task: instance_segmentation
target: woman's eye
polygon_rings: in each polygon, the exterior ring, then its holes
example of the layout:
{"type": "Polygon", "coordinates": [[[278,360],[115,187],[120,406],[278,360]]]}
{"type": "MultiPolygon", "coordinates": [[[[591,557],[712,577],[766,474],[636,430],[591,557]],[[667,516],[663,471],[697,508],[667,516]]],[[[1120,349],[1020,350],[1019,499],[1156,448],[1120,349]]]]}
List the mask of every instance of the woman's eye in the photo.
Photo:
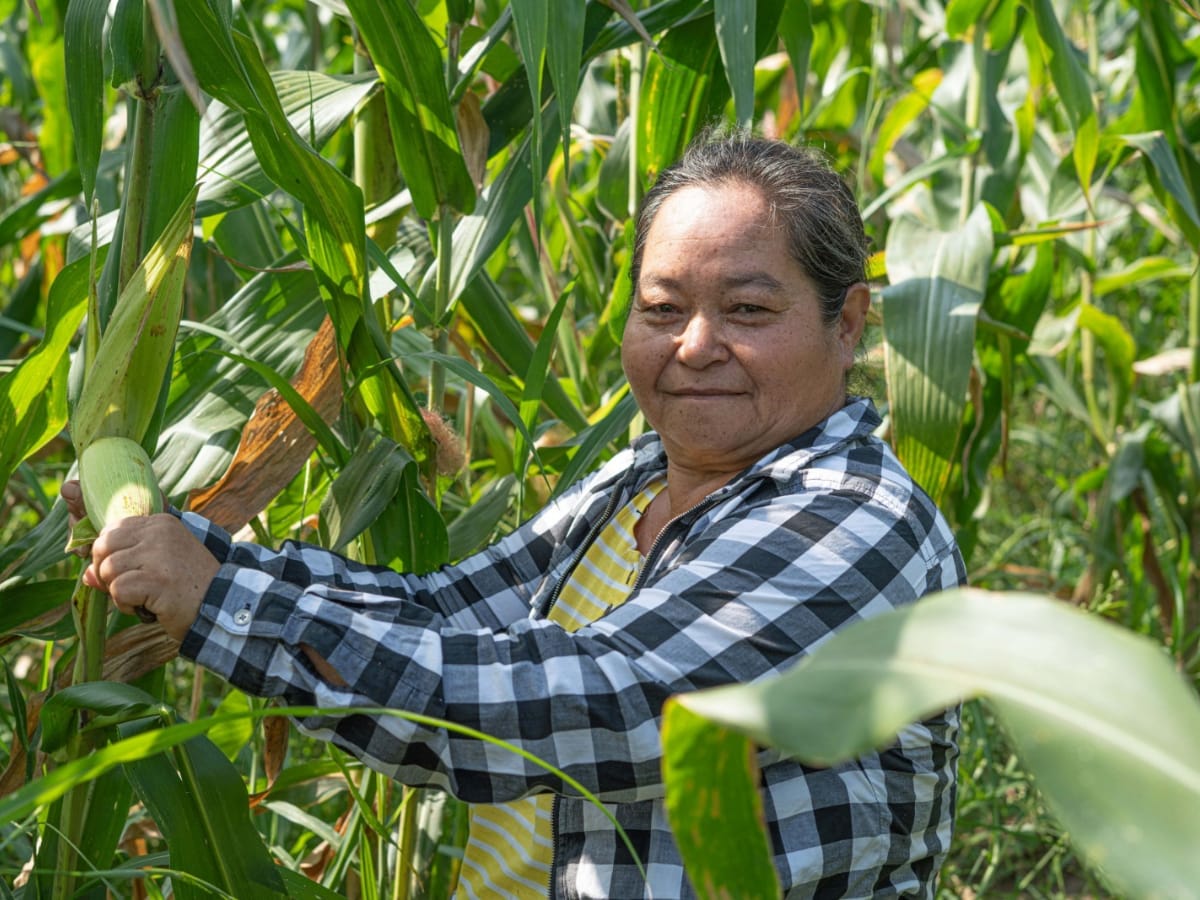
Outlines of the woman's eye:
{"type": "Polygon", "coordinates": [[[753,314],[765,312],[765,308],[754,304],[746,303],[740,303],[735,306],[733,310],[734,314],[753,314]]]}

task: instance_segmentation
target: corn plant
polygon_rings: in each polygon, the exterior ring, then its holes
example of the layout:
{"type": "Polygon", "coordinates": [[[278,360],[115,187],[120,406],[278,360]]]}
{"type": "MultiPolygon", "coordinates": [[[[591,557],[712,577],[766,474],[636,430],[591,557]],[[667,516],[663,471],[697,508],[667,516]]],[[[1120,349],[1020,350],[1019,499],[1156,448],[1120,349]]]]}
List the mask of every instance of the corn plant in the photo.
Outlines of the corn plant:
{"type": "MultiPolygon", "coordinates": [[[[421,571],[469,554],[563,489],[642,428],[616,362],[628,285],[630,220],[640,194],[704,123],[720,118],[822,146],[853,179],[875,244],[878,325],[863,363],[898,453],[953,519],[977,586],[1053,592],[1158,642],[1190,678],[1197,669],[1200,370],[1194,11],[1187,0],[898,0],[887,5],[859,0],[611,0],[357,0],[9,1],[0,5],[0,284],[7,286],[0,322],[0,473],[6,485],[0,533],[0,639],[10,651],[2,732],[9,748],[0,794],[32,789],[83,748],[70,723],[94,722],[85,746],[122,761],[80,795],[93,822],[81,860],[50,847],[62,830],[48,799],[3,832],[6,866],[16,872],[41,844],[27,891],[128,890],[134,877],[199,892],[253,883],[290,895],[309,883],[370,896],[447,896],[463,821],[457,805],[403,789],[330,752],[284,740],[275,711],[178,668],[152,625],[93,617],[91,654],[66,614],[76,572],[64,559],[66,511],[53,495],[82,448],[76,431],[94,348],[134,275],[197,184],[192,245],[169,380],[138,395],[152,414],[143,441],[166,495],[257,541],[310,538],[365,560],[421,571]],[[196,850],[222,828],[239,837],[232,863],[196,850]],[[194,729],[165,755],[150,755],[157,726],[194,729]],[[194,798],[222,797],[207,819],[194,798]]],[[[1016,868],[1032,893],[1063,868],[1079,871],[1058,826],[1038,818],[1027,847],[998,801],[979,814],[965,803],[946,878],[986,890],[1016,868]]],[[[996,758],[978,793],[1008,777],[996,758]]]]}

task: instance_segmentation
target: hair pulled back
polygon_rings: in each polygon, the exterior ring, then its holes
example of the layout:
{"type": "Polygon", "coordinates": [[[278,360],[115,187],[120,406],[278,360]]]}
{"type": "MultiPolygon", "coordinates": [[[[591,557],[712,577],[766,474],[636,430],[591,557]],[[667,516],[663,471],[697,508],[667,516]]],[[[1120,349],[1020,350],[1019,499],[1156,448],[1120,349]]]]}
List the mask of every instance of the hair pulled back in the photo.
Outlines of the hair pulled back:
{"type": "Polygon", "coordinates": [[[647,235],[664,202],[679,189],[739,183],[758,188],[771,207],[774,220],[787,230],[790,253],[817,288],[825,324],[831,325],[839,319],[848,287],[865,280],[868,243],[855,198],[845,181],[833,170],[827,157],[815,148],[756,137],[741,129],[733,132],[711,129],[701,132],[679,161],[664,169],[641,203],[636,226],[631,282],[636,293],[647,235]]]}

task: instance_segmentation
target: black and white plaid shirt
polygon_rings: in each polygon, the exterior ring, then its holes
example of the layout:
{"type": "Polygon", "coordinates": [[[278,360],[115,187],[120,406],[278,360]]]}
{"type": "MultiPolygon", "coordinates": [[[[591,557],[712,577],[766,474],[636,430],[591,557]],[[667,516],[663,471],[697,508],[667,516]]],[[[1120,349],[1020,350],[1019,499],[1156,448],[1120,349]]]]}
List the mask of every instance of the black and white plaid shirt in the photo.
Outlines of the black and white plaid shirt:
{"type": "MultiPolygon", "coordinates": [[[[452,566],[421,577],[362,565],[313,546],[289,543],[278,551],[238,542],[196,514],[182,519],[223,563],[181,651],[249,693],[309,707],[396,707],[460,723],[508,741],[567,772],[606,802],[647,865],[647,885],[605,815],[543,769],[493,745],[391,717],[352,715],[298,720],[304,732],[333,742],[402,783],[440,787],[471,803],[499,803],[540,791],[557,791],[552,896],[614,898],[694,896],[666,822],[660,766],[660,712],[669,695],[783,672],[842,627],[965,581],[964,566],[945,520],[872,431],[880,421],[869,400],[854,399],[826,421],[771,453],[668,526],[652,550],[629,600],[573,634],[545,619],[558,588],[607,518],[667,464],[659,440],[648,434],[497,544],[452,566]],[[350,685],[341,689],[321,680],[299,647],[314,647],[350,685]]],[[[954,810],[957,710],[905,728],[892,747],[827,770],[812,769],[767,750],[761,754],[764,811],[784,892],[789,897],[932,897],[936,872],[949,842],[954,810]]]]}

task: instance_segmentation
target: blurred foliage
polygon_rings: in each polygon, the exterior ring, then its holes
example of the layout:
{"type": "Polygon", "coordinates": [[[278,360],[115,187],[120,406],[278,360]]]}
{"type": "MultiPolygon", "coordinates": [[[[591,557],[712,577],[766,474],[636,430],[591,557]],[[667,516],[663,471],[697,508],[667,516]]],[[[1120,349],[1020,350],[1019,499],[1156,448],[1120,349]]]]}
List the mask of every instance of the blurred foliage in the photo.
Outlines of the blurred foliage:
{"type": "MultiPolygon", "coordinates": [[[[252,0],[0,1],[0,470],[0,632],[7,672],[0,726],[8,792],[43,765],[32,726],[45,688],[72,669],[75,641],[65,610],[78,565],[63,554],[67,518],[57,495],[75,460],[64,430],[82,363],[79,340],[52,341],[62,314],[94,293],[102,311],[193,183],[200,181],[197,235],[154,465],[166,492],[258,540],[337,540],[358,558],[424,568],[461,556],[506,531],[645,427],[627,399],[616,353],[628,291],[629,217],[653,176],[709,120],[751,120],[762,133],[818,144],[853,180],[875,248],[876,325],[867,336],[861,379],[887,415],[886,433],[956,526],[975,586],[1052,594],[1154,640],[1191,681],[1200,667],[1200,358],[1198,24],[1193,3],[1155,0],[808,0],[583,2],[252,0]],[[288,454],[266,438],[275,428],[300,438],[288,454]]],[[[271,791],[266,759],[280,742],[257,728],[217,741],[249,789],[264,844],[286,871],[301,871],[343,894],[444,897],[455,857],[430,848],[462,842],[458,805],[409,793],[320,748],[295,740],[271,791]],[[421,866],[411,884],[390,844],[399,841],[421,866]]],[[[1073,896],[1098,892],[984,707],[968,705],[957,838],[942,880],[947,895],[1073,896]]],[[[157,659],[128,620],[109,622],[110,668],[186,719],[203,720],[232,695],[188,668],[157,659]]],[[[123,779],[103,793],[123,832],[96,835],[96,864],[116,895],[128,895],[137,865],[167,865],[161,831],[123,779]]],[[[0,871],[13,876],[33,857],[38,819],[0,824],[0,871]]],[[[207,764],[243,804],[212,755],[199,748],[174,771],[207,764]]]]}

